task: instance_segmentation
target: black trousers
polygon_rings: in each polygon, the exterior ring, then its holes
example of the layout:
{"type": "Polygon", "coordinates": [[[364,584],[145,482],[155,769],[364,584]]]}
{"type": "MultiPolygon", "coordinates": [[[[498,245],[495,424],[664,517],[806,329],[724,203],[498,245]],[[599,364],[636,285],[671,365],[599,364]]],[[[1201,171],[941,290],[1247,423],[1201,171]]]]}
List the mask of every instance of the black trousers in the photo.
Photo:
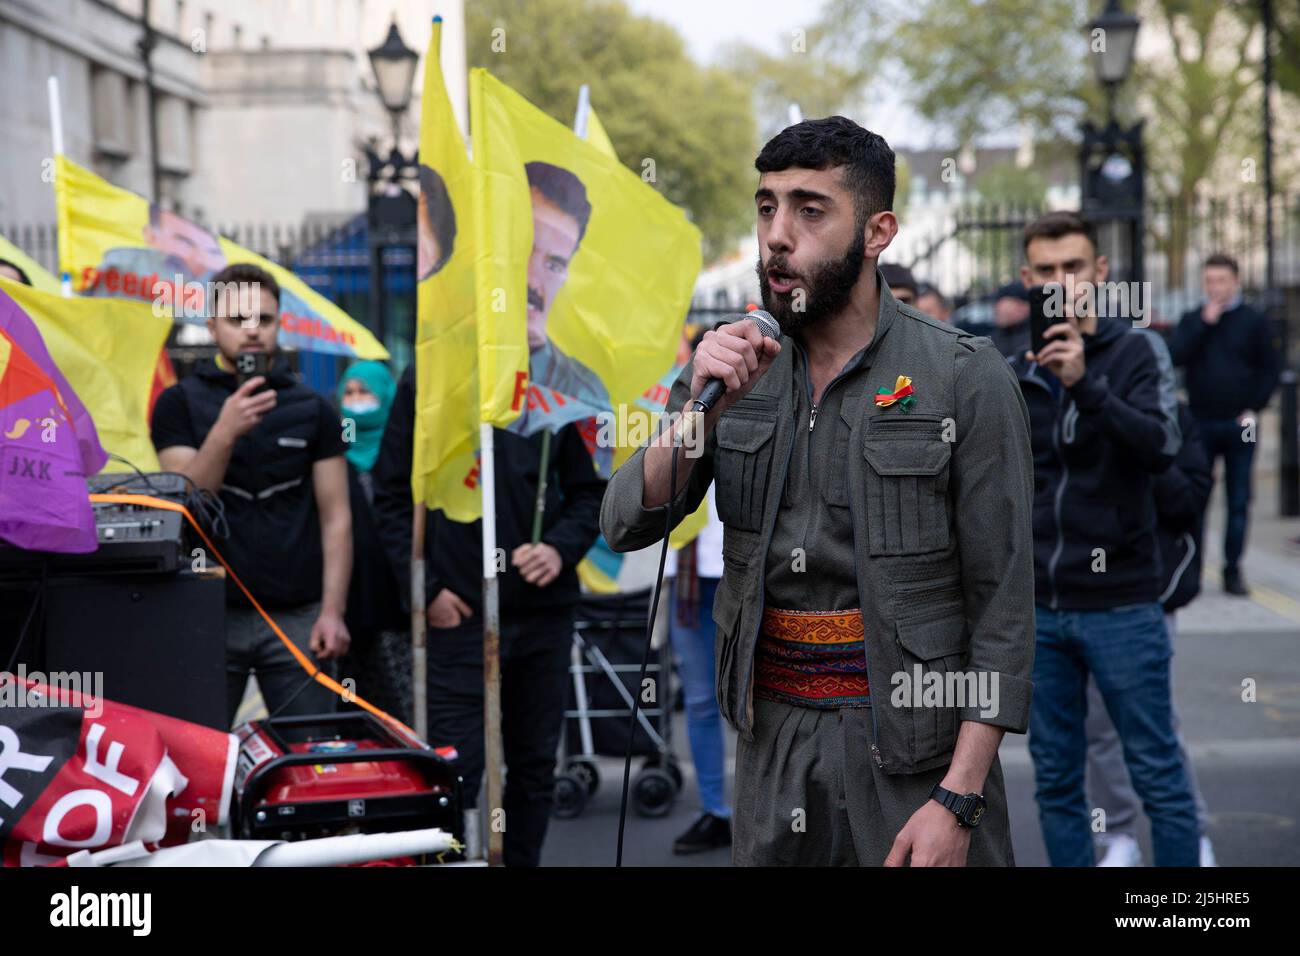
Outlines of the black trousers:
{"type": "MultiPolygon", "coordinates": [[[[506,866],[538,866],[553,802],[554,772],[567,692],[573,619],[571,614],[537,616],[503,623],[500,646],[502,733],[506,770],[503,799],[504,821],[489,811],[487,827],[504,824],[503,853],[506,866]]],[[[428,742],[435,747],[451,744],[458,750],[457,769],[464,782],[466,807],[476,807],[485,761],[484,723],[483,642],[482,620],[475,617],[450,630],[430,628],[427,636],[428,742]]]]}

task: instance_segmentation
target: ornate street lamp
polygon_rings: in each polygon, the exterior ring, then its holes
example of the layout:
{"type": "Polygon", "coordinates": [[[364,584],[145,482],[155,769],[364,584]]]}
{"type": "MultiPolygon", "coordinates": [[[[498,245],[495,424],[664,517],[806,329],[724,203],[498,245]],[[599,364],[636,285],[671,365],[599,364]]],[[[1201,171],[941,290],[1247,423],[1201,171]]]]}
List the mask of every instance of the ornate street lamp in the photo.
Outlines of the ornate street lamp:
{"type": "Polygon", "coordinates": [[[381,156],[372,140],[364,145],[368,166],[368,204],[367,219],[370,272],[370,325],[382,342],[386,338],[385,263],[406,265],[408,259],[413,274],[416,242],[416,184],[418,180],[418,154],[404,155],[400,148],[401,118],[410,105],[419,55],[404,43],[394,18],[384,43],[368,52],[378,96],[391,116],[393,141],[387,158],[381,156]]]}
{"type": "Polygon", "coordinates": [[[380,99],[390,113],[394,126],[394,140],[397,143],[400,118],[409,106],[412,97],[413,83],[419,58],[418,53],[406,46],[394,20],[383,44],[367,52],[380,99]]]}
{"type": "Polygon", "coordinates": [[[1100,35],[1101,44],[1093,49],[1093,62],[1097,81],[1105,87],[1108,99],[1108,120],[1114,121],[1114,97],[1119,86],[1129,78],[1133,62],[1136,36],[1140,25],[1138,18],[1120,9],[1119,0],[1108,0],[1105,10],[1086,25],[1091,38],[1100,35]]]}
{"type": "Polygon", "coordinates": [[[1110,0],[1101,14],[1086,24],[1097,80],[1105,87],[1107,98],[1107,120],[1103,129],[1088,121],[1083,122],[1080,156],[1082,212],[1096,227],[1099,248],[1112,262],[1112,279],[1140,282],[1143,278],[1144,202],[1144,154],[1141,119],[1128,129],[1121,128],[1114,111],[1118,88],[1131,74],[1140,20],[1122,10],[1118,0],[1110,0]]]}

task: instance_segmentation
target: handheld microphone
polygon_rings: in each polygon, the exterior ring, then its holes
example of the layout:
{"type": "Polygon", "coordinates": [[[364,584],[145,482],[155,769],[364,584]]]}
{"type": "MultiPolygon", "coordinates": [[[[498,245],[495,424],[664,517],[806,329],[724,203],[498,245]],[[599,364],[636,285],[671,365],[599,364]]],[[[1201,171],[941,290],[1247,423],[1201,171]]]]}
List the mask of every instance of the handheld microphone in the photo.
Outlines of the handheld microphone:
{"type": "MultiPolygon", "coordinates": [[[[707,413],[727,389],[725,382],[716,378],[708,381],[698,397],[694,400],[693,411],[707,413]]],[[[764,338],[779,339],[781,331],[778,323],[768,311],[756,309],[745,314],[743,318],[751,319],[755,322],[764,338]]]]}

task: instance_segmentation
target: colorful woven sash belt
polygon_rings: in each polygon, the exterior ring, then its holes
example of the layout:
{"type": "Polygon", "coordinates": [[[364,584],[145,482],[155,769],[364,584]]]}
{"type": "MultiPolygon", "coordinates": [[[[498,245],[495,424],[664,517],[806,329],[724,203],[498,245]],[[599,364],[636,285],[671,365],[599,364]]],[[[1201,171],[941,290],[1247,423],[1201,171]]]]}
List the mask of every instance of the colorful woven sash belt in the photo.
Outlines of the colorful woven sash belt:
{"type": "Polygon", "coordinates": [[[862,617],[859,609],[831,612],[792,611],[765,607],[755,661],[754,696],[803,707],[826,709],[867,706],[869,701],[862,617]]]}

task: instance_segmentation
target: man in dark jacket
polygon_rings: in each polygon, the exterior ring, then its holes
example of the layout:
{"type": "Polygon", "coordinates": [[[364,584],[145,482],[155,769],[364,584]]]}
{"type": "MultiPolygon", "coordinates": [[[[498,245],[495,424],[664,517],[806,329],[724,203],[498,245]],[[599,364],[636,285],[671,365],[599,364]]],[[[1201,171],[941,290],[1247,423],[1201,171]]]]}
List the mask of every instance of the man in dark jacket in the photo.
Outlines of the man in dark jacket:
{"type": "Polygon", "coordinates": [[[1267,316],[1243,304],[1236,260],[1218,253],[1207,258],[1202,275],[1206,300],[1201,307],[1185,313],[1175,330],[1171,346],[1174,364],[1185,368],[1189,401],[1211,461],[1223,457],[1227,504],[1227,518],[1224,542],[1223,587],[1228,593],[1241,596],[1249,594],[1239,569],[1247,528],[1258,414],[1266,405],[1280,376],[1282,360],[1267,316]]]}
{"type": "MultiPolygon", "coordinates": [[[[576,567],[598,536],[599,513],[606,483],[599,478],[577,424],[569,424],[552,437],[541,543],[531,544],[543,435],[524,436],[500,429],[495,430],[496,520],[501,627],[501,696],[504,757],[508,770],[503,798],[506,822],[503,852],[506,865],[538,865],[552,803],[553,774],[566,694],[574,607],[580,593],[576,567]]],[[[428,737],[436,745],[454,744],[468,804],[474,807],[485,760],[483,713],[482,525],[452,521],[441,511],[428,512],[425,551],[428,634],[428,737]]],[[[409,601],[412,500],[410,482],[415,416],[414,365],[402,375],[374,470],[374,514],[390,560],[401,579],[404,602],[409,601]]]]}
{"type": "MultiPolygon", "coordinates": [[[[333,660],[347,651],[351,639],[344,620],[352,559],[352,523],[342,426],[338,414],[321,395],[295,379],[277,348],[281,293],[274,277],[256,265],[236,264],[220,271],[211,279],[208,326],[219,353],[159,396],[150,426],[162,469],[181,473],[222,500],[230,536],[215,542],[231,568],[299,650],[314,656],[326,673],[334,671],[333,660]],[[237,373],[237,362],[251,353],[269,355],[267,374],[250,377],[237,373]]],[[[228,577],[225,621],[228,716],[234,722],[250,672],[255,674],[268,711],[281,716],[333,711],[338,697],[306,676],[298,661],[228,577]]]]}
{"type": "MultiPolygon", "coordinates": [[[[1182,444],[1174,465],[1155,477],[1153,489],[1157,516],[1157,535],[1164,578],[1160,598],[1171,643],[1176,635],[1176,613],[1199,593],[1202,562],[1201,541],[1205,513],[1212,487],[1212,469],[1198,433],[1196,422],[1187,405],[1179,403],[1179,416],[1182,444]]],[[[1141,804],[1124,765],[1121,742],[1094,679],[1089,681],[1087,718],[1089,806],[1104,810],[1104,829],[1098,835],[1105,852],[1099,866],[1141,866],[1141,855],[1136,836],[1136,823],[1141,804]]],[[[1201,866],[1216,866],[1212,845],[1207,833],[1208,810],[1180,733],[1179,747],[1196,804],[1201,866]]],[[[1171,703],[1171,719],[1177,734],[1179,721],[1176,709],[1171,703]]]]}
{"type": "Polygon", "coordinates": [[[1171,648],[1158,598],[1161,588],[1152,477],[1170,466],[1179,448],[1172,368],[1162,342],[1154,334],[1093,312],[1108,271],[1106,257],[1097,255],[1090,228],[1076,213],[1054,211],[1027,226],[1022,278],[1026,286],[1051,283],[1065,319],[1047,328],[1047,345],[1013,361],[1029,411],[1035,466],[1034,518],[1037,640],[1030,733],[1041,825],[1052,865],[1092,866],[1095,858],[1084,787],[1086,684],[1091,673],[1122,739],[1130,774],[1151,819],[1156,865],[1195,866],[1198,857],[1195,810],[1171,722],[1169,680],[1171,648]]]}

